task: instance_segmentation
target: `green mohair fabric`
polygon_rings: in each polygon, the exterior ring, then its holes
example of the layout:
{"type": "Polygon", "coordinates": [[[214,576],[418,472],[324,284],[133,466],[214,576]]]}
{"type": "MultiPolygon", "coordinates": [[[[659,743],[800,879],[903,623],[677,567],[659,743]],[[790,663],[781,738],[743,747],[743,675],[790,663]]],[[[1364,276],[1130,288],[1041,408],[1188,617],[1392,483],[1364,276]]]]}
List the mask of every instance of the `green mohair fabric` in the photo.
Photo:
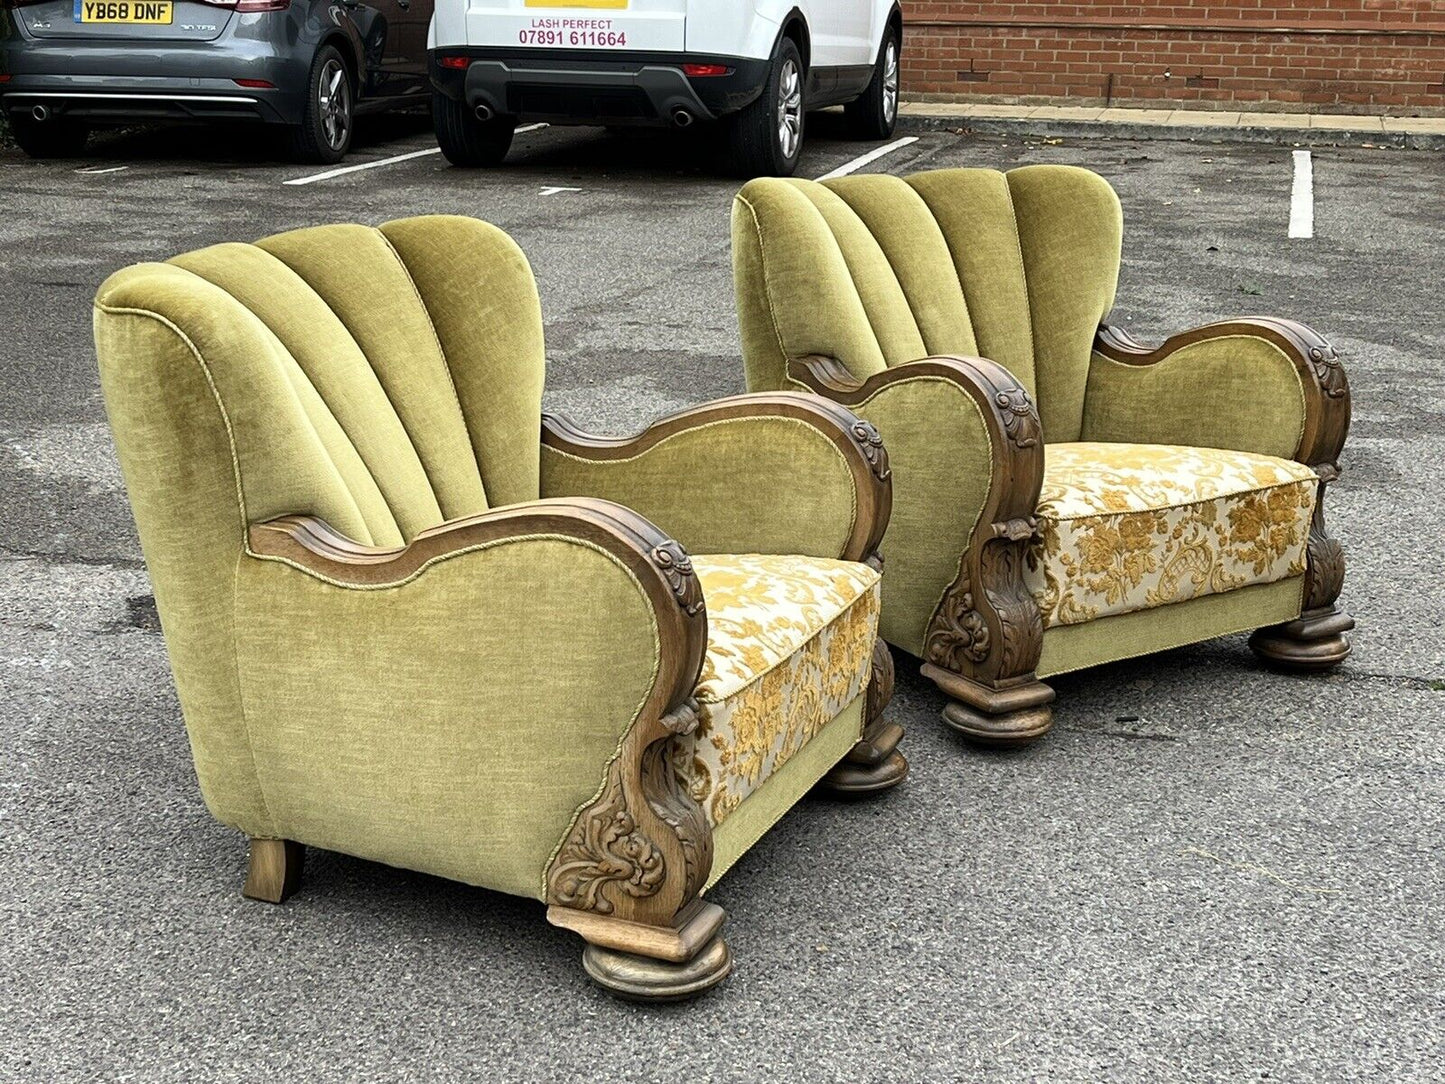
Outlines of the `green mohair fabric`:
{"type": "Polygon", "coordinates": [[[429,216],[389,222],[380,228],[405,264],[427,308],[467,421],[472,446],[490,504],[498,506],[536,499],[539,491],[537,444],[545,370],[542,312],[533,274],[523,252],[505,232],[485,222],[459,216],[429,216]]]}
{"type": "Polygon", "coordinates": [[[1113,306],[1121,258],[1122,214],[1116,194],[1104,179],[1087,170],[1066,166],[1036,165],[1010,170],[1006,175],[1017,224],[1019,244],[1026,273],[1035,362],[1036,397],[1046,441],[1070,441],[1080,439],[1090,354],[1097,327],[1113,306]]]}
{"type": "Polygon", "coordinates": [[[245,718],[266,805],[280,835],[330,849],[520,895],[542,898],[542,874],[577,809],[597,795],[607,763],[655,684],[660,646],[650,603],[638,581],[613,556],[574,540],[541,536],[493,544],[438,562],[402,586],[371,590],[336,587],[279,561],[242,559],[236,595],[236,659],[245,718]]]}
{"type": "Polygon", "coordinates": [[[853,410],[876,426],[889,453],[894,488],[892,516],[880,550],[886,559],[879,630],[885,640],[920,655],[928,625],[946,589],[958,575],[960,560],[986,501],[992,475],[990,441],[979,406],[955,382],[935,377],[916,377],[887,386],[853,410]]]}
{"type": "MultiPolygon", "coordinates": [[[[96,311],[95,330],[105,401],[164,632],[203,797],[214,816],[252,836],[273,837],[277,834],[262,798],[243,717],[234,658],[234,599],[236,568],[243,555],[245,529],[225,417],[203,367],[184,339],[157,317],[96,311]]],[[[137,287],[150,277],[168,278],[153,269],[126,276],[137,287]]]]}
{"type": "Polygon", "coordinates": [[[829,438],[805,421],[780,417],[745,417],[711,422],[675,433],[634,457],[618,460],[583,459],[544,444],[540,470],[543,497],[588,496],[608,499],[637,511],[694,553],[775,553],[835,558],[842,555],[856,519],[856,486],[845,458],[829,438]]]}
{"type": "Polygon", "coordinates": [[[767,390],[784,386],[786,360],[816,353],[838,358],[859,378],[931,354],[980,355],[1004,365],[1037,398],[1047,440],[1079,440],[1093,331],[1113,304],[1120,258],[1122,218],[1116,195],[1102,178],[1078,167],[1042,165],[1001,172],[984,169],[939,170],[903,177],[852,176],[822,183],[761,178],[744,186],[733,208],[734,273],[744,357],[750,389],[767,390]]]}
{"type": "Polygon", "coordinates": [[[866,695],[860,695],[812,738],[804,748],[791,757],[735,810],[715,831],[713,863],[706,887],[710,888],[790,809],[845,756],[861,736],[866,695]]]}
{"type": "Polygon", "coordinates": [[[252,245],[228,244],[122,270],[103,283],[96,300],[95,333],[103,390],[166,636],[203,795],[217,818],[257,837],[281,834],[262,794],[237,681],[235,604],[237,567],[244,564],[246,525],[293,513],[315,515],[358,543],[395,546],[447,518],[488,509],[487,484],[509,502],[537,497],[537,447],[543,365],[540,314],[530,270],[514,244],[500,230],[469,219],[448,218],[397,222],[380,231],[356,226],[328,226],[286,234],[252,245]]]}
{"type": "Polygon", "coordinates": [[[1223,448],[1289,458],[1296,454],[1303,434],[1305,415],[1304,389],[1293,363],[1275,343],[1254,336],[1240,335],[1199,341],[1179,348],[1154,365],[1129,365],[1095,354],[1089,371],[1082,440],[1121,441],[1223,448]]]}
{"type": "Polygon", "coordinates": [[[1099,664],[1175,648],[1207,639],[1294,620],[1301,613],[1303,577],[1298,576],[1268,584],[1252,585],[1219,594],[1202,596],[1188,601],[1107,617],[1084,624],[1055,626],[1045,630],[1041,657],[1035,672],[1041,679],[1099,664]]]}

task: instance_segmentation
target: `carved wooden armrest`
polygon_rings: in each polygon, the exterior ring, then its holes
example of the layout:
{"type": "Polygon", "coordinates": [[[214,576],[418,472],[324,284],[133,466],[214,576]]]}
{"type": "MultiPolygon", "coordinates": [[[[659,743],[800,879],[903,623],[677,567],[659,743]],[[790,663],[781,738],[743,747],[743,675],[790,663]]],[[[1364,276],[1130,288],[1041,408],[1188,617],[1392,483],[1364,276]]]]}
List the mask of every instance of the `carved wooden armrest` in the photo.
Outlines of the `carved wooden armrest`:
{"type": "Polygon", "coordinates": [[[1036,514],[1043,479],[1044,450],[1040,417],[1026,389],[1001,365],[983,358],[942,356],[913,361],[860,380],[834,358],[811,356],[789,362],[789,378],[824,396],[867,413],[868,405],[892,386],[926,376],[955,384],[977,404],[990,450],[992,472],[986,498],[954,583],[948,588],[931,619],[923,644],[924,672],[952,696],[969,703],[995,703],[1006,689],[1015,701],[1051,699],[1052,693],[1039,685],[1032,674],[1042,648],[1042,620],[1038,606],[1023,580],[1027,549],[1037,530],[1036,514]]]}
{"type": "MultiPolygon", "coordinates": [[[[1262,340],[1279,349],[1293,366],[1303,392],[1303,416],[1300,422],[1298,442],[1290,458],[1315,468],[1329,481],[1338,471],[1338,458],[1348,431],[1351,412],[1351,398],[1345,371],[1333,346],[1317,332],[1302,323],[1281,318],[1254,316],[1209,324],[1172,336],[1153,350],[1138,343],[1123,329],[1103,323],[1098,330],[1094,344],[1095,353],[1123,365],[1143,367],[1161,364],[1182,349],[1215,340],[1242,338],[1262,340]]],[[[1249,404],[1210,403],[1211,408],[1247,410],[1249,404]]]]}
{"type": "MultiPolygon", "coordinates": [[[[795,514],[796,497],[818,486],[822,480],[796,472],[778,446],[781,434],[775,429],[742,446],[734,443],[738,426],[787,419],[806,427],[815,443],[820,434],[838,453],[849,477],[840,484],[851,490],[852,512],[841,549],[820,555],[859,561],[872,559],[885,532],[892,505],[892,485],[887,454],[875,428],[838,404],[790,391],[733,396],[690,408],[657,421],[639,434],[619,438],[588,435],[563,416],[542,415],[543,491],[549,495],[575,491],[583,487],[643,511],[648,517],[669,527],[676,521],[726,520],[732,529],[746,529],[748,521],[725,499],[712,508],[702,507],[695,494],[704,477],[716,488],[770,503],[766,515],[777,523],[795,514]],[[685,462],[687,473],[660,480],[644,466],[650,452],[680,438],[694,442],[685,462]],[[762,457],[780,453],[780,469],[766,482],[759,477],[762,457]],[[725,440],[720,435],[725,429],[734,435],[725,440]]],[[[673,530],[695,552],[722,552],[728,548],[709,544],[710,531],[694,527],[694,531],[673,530]]],[[[799,523],[800,530],[812,529],[813,524],[799,523]]]]}
{"type": "MultiPolygon", "coordinates": [[[[1269,343],[1283,353],[1296,372],[1304,398],[1298,441],[1291,458],[1313,468],[1320,479],[1308,540],[1302,618],[1278,628],[1256,632],[1250,641],[1258,653],[1274,661],[1306,666],[1334,665],[1350,652],[1344,635],[1355,623],[1335,605],[1344,585],[1345,561],[1342,545],[1327,530],[1324,508],[1327,485],[1339,477],[1339,459],[1351,420],[1351,397],[1345,370],[1333,346],[1307,325],[1281,318],[1254,316],[1210,324],[1171,337],[1153,351],[1141,346],[1121,329],[1102,324],[1095,338],[1095,353],[1129,366],[1152,366],[1164,361],[1181,349],[1216,340],[1243,337],[1269,343]]],[[[1212,404],[1213,409],[1247,411],[1249,404],[1212,404]]]]}
{"type": "Polygon", "coordinates": [[[350,541],[314,517],[288,516],[250,527],[248,551],[255,557],[284,562],[335,585],[360,588],[403,587],[439,561],[462,560],[493,543],[545,536],[575,538],[611,554],[632,574],[651,604],[657,625],[659,659],[655,682],[610,766],[599,796],[578,814],[546,872],[546,897],[553,922],[574,928],[592,923],[625,942],[633,930],[657,955],[685,957],[684,948],[721,922],[720,912],[698,899],[712,865],[712,834],[704,813],[680,784],[668,752],[668,740],[697,726],[694,693],[707,643],[707,618],[701,589],[685,550],[640,515],[608,501],[576,498],[533,502],[452,521],[417,535],[407,547],[375,548],[350,541]]]}

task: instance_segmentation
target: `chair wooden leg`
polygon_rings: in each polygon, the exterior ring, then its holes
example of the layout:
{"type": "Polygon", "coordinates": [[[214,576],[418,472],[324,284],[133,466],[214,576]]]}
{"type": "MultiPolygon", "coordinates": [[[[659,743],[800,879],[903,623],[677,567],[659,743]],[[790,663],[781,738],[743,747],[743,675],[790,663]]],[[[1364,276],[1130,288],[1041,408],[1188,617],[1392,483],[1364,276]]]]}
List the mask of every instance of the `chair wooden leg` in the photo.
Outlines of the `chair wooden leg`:
{"type": "Polygon", "coordinates": [[[719,931],[727,916],[722,908],[698,898],[680,913],[671,925],[663,927],[650,926],[566,907],[550,906],[547,916],[551,923],[578,933],[588,942],[583,954],[583,968],[594,982],[625,1000],[657,1002],[685,1000],[700,995],[722,982],[732,971],[731,951],[719,931]]]}
{"type": "Polygon", "coordinates": [[[1003,748],[1015,748],[1029,744],[1043,736],[1052,726],[1052,703],[1056,694],[1051,687],[1031,677],[1000,688],[990,688],[926,662],[921,671],[952,699],[942,712],[945,723],[977,744],[1003,748]]]}
{"type": "Polygon", "coordinates": [[[1305,671],[1320,671],[1332,668],[1345,660],[1353,648],[1347,634],[1356,624],[1350,615],[1332,604],[1307,611],[1293,621],[1257,630],[1251,635],[1249,643],[1255,654],[1270,665],[1286,669],[1305,671]]]}
{"type": "Polygon", "coordinates": [[[300,887],[304,854],[304,845],[289,840],[252,838],[250,846],[249,868],[243,888],[243,897],[276,904],[282,903],[300,887]]]}
{"type": "Polygon", "coordinates": [[[897,748],[904,734],[903,726],[883,720],[882,715],[893,695],[895,671],[893,658],[886,643],[879,638],[874,646],[872,675],[868,686],[863,733],[858,743],[818,784],[819,789],[838,796],[862,797],[890,789],[903,781],[909,770],[908,761],[897,748]]]}

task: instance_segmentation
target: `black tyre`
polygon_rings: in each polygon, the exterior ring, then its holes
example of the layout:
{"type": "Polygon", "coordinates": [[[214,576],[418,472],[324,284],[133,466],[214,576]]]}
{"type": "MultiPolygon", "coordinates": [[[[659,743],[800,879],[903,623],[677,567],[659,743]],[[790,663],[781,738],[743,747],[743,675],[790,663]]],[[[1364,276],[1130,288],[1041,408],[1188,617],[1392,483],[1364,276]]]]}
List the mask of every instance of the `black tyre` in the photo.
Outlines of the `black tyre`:
{"type": "Polygon", "coordinates": [[[342,161],[349,149],[353,136],[355,91],[352,76],[340,52],[334,46],[324,45],[316,52],[307,86],[307,99],[302,122],[291,130],[290,139],[292,155],[303,163],[332,164],[342,161]]]}
{"type": "Polygon", "coordinates": [[[473,168],[499,165],[504,160],[512,142],[516,124],[514,118],[498,116],[486,121],[479,120],[465,103],[434,91],[432,113],[437,141],[444,156],[455,166],[473,168]]]}
{"type": "Polygon", "coordinates": [[[898,116],[901,45],[896,29],[889,28],[883,38],[872,79],[862,95],[845,106],[846,121],[851,135],[855,138],[866,140],[881,140],[893,135],[898,116]]]}
{"type": "Polygon", "coordinates": [[[762,94],[730,120],[730,145],[733,169],[741,176],[789,176],[796,168],[802,149],[806,110],[804,95],[806,73],[798,47],[791,39],[784,37],[775,49],[767,83],[762,94]]]}
{"type": "Polygon", "coordinates": [[[13,113],[9,118],[12,133],[18,146],[30,157],[38,159],[76,157],[84,151],[89,132],[86,125],[59,118],[39,121],[25,114],[13,113]]]}

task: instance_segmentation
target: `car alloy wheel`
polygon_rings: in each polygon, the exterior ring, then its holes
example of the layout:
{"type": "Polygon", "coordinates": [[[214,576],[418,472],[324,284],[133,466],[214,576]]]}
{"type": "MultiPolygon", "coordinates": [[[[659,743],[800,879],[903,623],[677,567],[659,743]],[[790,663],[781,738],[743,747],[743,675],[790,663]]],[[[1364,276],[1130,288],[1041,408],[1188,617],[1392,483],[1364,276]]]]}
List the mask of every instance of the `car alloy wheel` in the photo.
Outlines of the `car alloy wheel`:
{"type": "Polygon", "coordinates": [[[784,159],[791,160],[798,154],[801,141],[803,110],[803,93],[801,72],[795,61],[789,57],[784,63],[779,76],[778,111],[777,115],[779,148],[784,159]]]}
{"type": "Polygon", "coordinates": [[[899,97],[899,55],[896,41],[890,40],[885,51],[883,81],[883,103],[884,117],[887,124],[891,125],[897,113],[899,97]]]}
{"type": "Polygon", "coordinates": [[[318,83],[318,112],[324,137],[332,151],[341,151],[347,144],[351,123],[351,98],[349,84],[344,66],[339,60],[331,59],[323,66],[318,83]]]}

